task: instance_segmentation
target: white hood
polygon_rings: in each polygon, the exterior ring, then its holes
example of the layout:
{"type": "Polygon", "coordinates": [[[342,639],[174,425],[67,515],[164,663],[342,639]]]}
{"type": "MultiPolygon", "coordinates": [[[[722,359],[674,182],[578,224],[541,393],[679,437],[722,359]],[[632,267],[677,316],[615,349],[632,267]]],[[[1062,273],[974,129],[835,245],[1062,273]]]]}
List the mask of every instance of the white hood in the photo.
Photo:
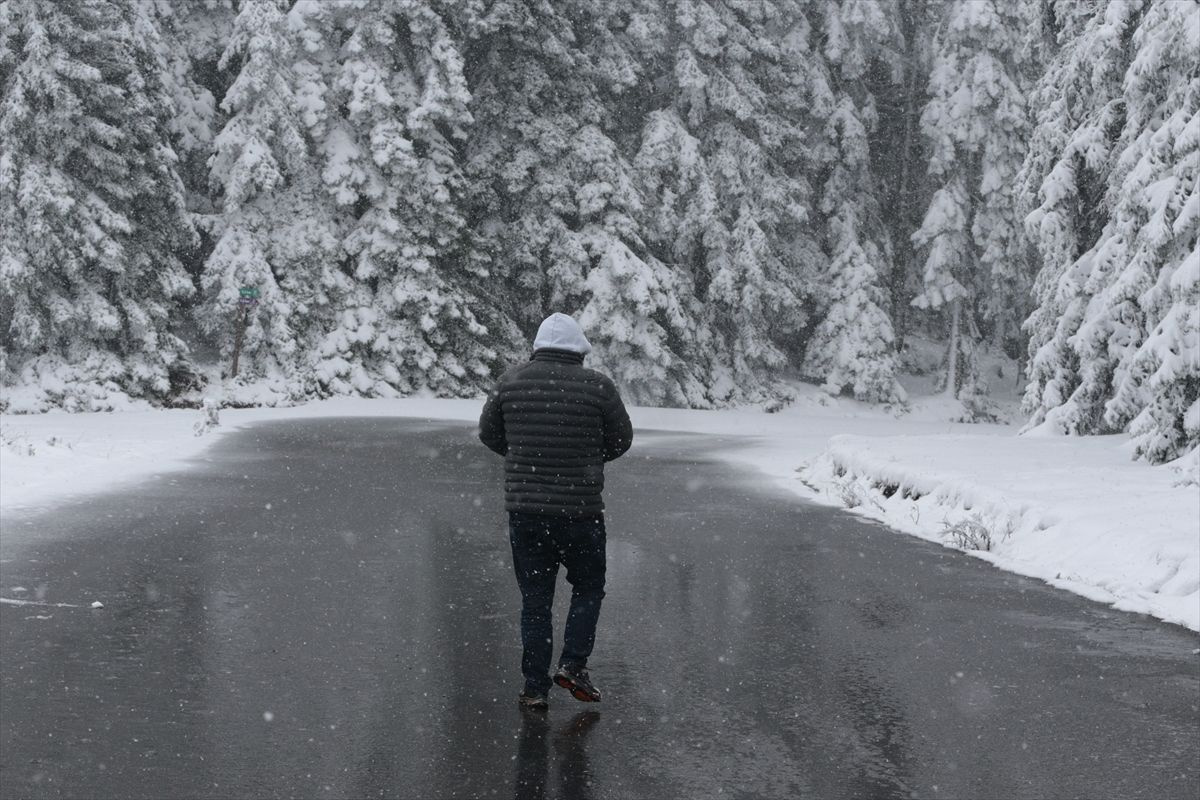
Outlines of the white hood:
{"type": "Polygon", "coordinates": [[[540,326],[533,344],[534,350],[549,348],[568,351],[586,355],[592,348],[579,325],[572,317],[562,313],[554,313],[543,321],[540,326]]]}

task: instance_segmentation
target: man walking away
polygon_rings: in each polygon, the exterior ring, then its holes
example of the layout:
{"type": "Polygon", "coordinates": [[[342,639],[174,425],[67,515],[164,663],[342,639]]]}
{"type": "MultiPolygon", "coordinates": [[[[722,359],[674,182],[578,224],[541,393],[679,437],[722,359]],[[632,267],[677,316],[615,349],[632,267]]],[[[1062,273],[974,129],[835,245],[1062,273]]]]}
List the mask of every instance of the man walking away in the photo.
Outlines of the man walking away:
{"type": "Polygon", "coordinates": [[[591,347],[578,324],[570,316],[557,312],[543,321],[534,340],[532,360],[503,374],[484,406],[480,421],[480,440],[505,459],[505,500],[510,519],[510,537],[515,571],[522,597],[521,631],[525,685],[518,698],[523,707],[546,709],[552,651],[551,609],[559,565],[564,565],[572,593],[560,659],[553,680],[579,700],[597,702],[602,697],[588,675],[587,660],[591,654],[605,584],[606,542],[602,497],[604,464],[627,452],[632,442],[632,425],[616,387],[608,377],[581,365],[591,347]]]}

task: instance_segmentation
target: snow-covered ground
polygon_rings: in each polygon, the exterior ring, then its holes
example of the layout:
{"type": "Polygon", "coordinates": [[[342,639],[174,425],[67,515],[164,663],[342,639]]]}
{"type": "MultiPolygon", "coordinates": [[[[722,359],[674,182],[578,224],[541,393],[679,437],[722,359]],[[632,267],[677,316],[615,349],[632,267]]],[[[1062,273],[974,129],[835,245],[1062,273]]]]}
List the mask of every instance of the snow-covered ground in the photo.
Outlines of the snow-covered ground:
{"type": "Polygon", "coordinates": [[[69,413],[53,411],[44,414],[0,415],[0,515],[52,506],[59,499],[117,487],[156,474],[185,468],[189,460],[198,457],[217,437],[246,424],[263,421],[340,416],[387,416],[458,420],[477,420],[481,401],[432,399],[378,400],[339,399],[286,407],[220,409],[218,426],[198,434],[196,428],[204,423],[204,413],[194,410],[132,410],[110,413],[69,413]]]}
{"type": "Polygon", "coordinates": [[[875,438],[850,435],[834,437],[824,452],[801,469],[800,476],[825,501],[853,508],[855,512],[886,522],[892,528],[937,541],[957,544],[1006,569],[1035,577],[1121,609],[1144,613],[1200,631],[1200,492],[1190,468],[1152,467],[1130,460],[1127,437],[897,436],[875,438]]]}
{"type": "MultiPolygon", "coordinates": [[[[1131,462],[1121,437],[1083,439],[1018,437],[1014,426],[946,423],[950,407],[936,396],[915,400],[909,413],[898,416],[876,407],[828,397],[812,387],[798,387],[797,401],[773,415],[756,408],[715,411],[631,408],[636,428],[712,435],[713,456],[751,467],[779,485],[818,501],[849,506],[898,530],[952,544],[956,534],[992,534],[992,551],[976,553],[1002,567],[1039,578],[1084,595],[1200,630],[1200,492],[1175,470],[1131,462]]],[[[441,420],[476,421],[482,401],[414,398],[394,400],[335,399],[289,408],[222,409],[218,428],[196,435],[204,414],[194,410],[147,410],[116,413],[0,416],[0,520],[51,506],[62,498],[127,485],[146,476],[184,468],[220,435],[251,422],[338,416],[387,416],[441,420]]]]}

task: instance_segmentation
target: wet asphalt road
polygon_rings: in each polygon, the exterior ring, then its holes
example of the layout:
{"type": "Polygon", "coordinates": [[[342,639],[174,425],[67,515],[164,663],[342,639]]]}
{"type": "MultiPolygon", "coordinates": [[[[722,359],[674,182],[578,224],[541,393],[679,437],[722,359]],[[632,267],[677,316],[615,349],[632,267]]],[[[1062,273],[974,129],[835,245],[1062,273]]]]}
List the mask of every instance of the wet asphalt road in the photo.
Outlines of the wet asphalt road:
{"type": "MultiPolygon", "coordinates": [[[[1179,628],[1115,611],[839,512],[754,488],[753,477],[704,460],[704,447],[731,446],[720,440],[644,434],[629,456],[609,466],[609,583],[592,668],[605,702],[581,705],[556,688],[548,715],[519,711],[518,601],[500,501],[501,462],[478,445],[469,426],[382,419],[342,419],[259,425],[220,441],[192,471],[154,478],[132,490],[74,502],[47,514],[5,518],[0,546],[0,595],[105,608],[0,605],[0,796],[8,797],[787,798],[1197,798],[1200,783],[1200,637],[1179,628]]],[[[559,591],[555,627],[564,619],[566,591],[559,591]]]]}

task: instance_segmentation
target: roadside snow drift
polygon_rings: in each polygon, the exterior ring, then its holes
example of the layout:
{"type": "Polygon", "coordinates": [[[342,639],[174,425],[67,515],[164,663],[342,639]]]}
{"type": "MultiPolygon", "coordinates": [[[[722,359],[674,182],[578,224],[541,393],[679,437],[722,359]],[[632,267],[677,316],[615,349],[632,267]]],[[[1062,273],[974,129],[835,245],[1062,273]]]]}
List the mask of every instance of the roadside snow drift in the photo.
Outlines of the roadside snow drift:
{"type": "Polygon", "coordinates": [[[1188,471],[1130,461],[1127,436],[1063,438],[943,435],[882,437],[834,436],[825,451],[800,470],[802,480],[822,498],[906,532],[966,549],[1008,570],[1031,576],[1124,610],[1144,613],[1200,631],[1200,491],[1188,471]]]}

